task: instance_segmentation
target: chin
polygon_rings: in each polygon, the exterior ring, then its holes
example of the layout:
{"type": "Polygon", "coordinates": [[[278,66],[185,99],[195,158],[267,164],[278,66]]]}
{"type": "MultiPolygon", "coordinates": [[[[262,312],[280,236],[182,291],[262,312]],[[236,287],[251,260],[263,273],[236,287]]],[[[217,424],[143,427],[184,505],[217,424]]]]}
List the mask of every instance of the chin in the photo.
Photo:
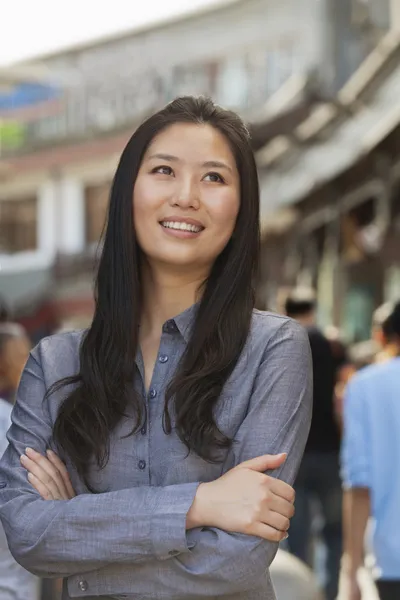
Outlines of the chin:
{"type": "Polygon", "coordinates": [[[184,253],[174,251],[176,252],[164,252],[164,254],[148,256],[150,262],[155,265],[159,265],[164,269],[182,271],[192,271],[211,268],[212,264],[207,260],[199,260],[199,253],[184,253]]]}

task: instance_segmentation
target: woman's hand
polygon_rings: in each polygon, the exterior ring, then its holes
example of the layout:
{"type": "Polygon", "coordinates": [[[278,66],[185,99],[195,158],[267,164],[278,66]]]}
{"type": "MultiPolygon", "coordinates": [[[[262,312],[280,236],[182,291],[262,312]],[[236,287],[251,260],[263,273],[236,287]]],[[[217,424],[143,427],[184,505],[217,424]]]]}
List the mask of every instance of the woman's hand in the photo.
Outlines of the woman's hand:
{"type": "Polygon", "coordinates": [[[291,518],[294,513],[294,502],[295,494],[293,488],[284,482],[264,474],[264,471],[278,468],[286,459],[286,454],[276,456],[266,455],[244,462],[235,467],[216,480],[208,483],[200,484],[193,503],[187,515],[187,529],[204,526],[216,527],[223,530],[257,536],[270,541],[279,542],[286,538],[291,518]]]}
{"type": "Polygon", "coordinates": [[[68,500],[74,498],[76,494],[73,488],[66,468],[64,464],[54,452],[50,450],[47,451],[46,456],[44,456],[30,448],[26,448],[26,453],[20,457],[22,466],[28,471],[28,480],[44,500],[68,500]]]}

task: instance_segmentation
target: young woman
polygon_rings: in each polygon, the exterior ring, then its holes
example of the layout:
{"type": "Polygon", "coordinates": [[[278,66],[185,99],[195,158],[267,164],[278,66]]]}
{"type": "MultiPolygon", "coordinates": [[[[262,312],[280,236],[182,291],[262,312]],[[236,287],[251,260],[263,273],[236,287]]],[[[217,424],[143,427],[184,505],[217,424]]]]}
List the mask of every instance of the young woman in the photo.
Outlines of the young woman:
{"type": "Polygon", "coordinates": [[[31,353],[19,388],[7,450],[0,467],[0,512],[13,554],[26,569],[45,577],[65,577],[63,597],[177,599],[216,597],[251,600],[275,598],[268,571],[279,541],[285,537],[293,511],[293,483],[309,430],[311,409],[311,362],[307,337],[302,328],[287,318],[254,310],[253,289],[259,250],[259,197],[257,172],[246,128],[237,115],[214,105],[210,100],[187,97],[175,100],[139,127],[124,149],[112,186],[107,228],[97,277],[95,314],[89,331],[59,334],[43,340],[31,353]]]}

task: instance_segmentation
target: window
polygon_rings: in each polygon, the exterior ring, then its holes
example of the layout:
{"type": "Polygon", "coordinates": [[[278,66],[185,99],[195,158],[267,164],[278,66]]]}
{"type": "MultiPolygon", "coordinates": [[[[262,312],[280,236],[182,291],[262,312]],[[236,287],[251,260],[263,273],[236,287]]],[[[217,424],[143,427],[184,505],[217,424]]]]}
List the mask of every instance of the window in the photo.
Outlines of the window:
{"type": "Polygon", "coordinates": [[[9,254],[13,254],[19,252],[37,250],[37,197],[29,197],[13,200],[0,201],[0,253],[9,254]]]}
{"type": "Polygon", "coordinates": [[[86,244],[88,245],[97,244],[100,239],[106,219],[110,186],[108,183],[103,183],[98,185],[94,185],[86,187],[85,194],[85,210],[86,232],[86,244]]]}

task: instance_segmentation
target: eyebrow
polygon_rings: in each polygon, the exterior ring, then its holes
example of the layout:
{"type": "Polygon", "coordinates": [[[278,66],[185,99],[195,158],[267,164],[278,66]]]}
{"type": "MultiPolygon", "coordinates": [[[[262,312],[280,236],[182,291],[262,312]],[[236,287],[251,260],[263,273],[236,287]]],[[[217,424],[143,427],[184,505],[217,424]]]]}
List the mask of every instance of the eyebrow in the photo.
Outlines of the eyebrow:
{"type": "MultiPolygon", "coordinates": [[[[232,173],[232,168],[223,162],[214,160],[203,162],[202,167],[211,168],[218,168],[225,169],[232,173]]],[[[171,162],[179,162],[180,160],[179,158],[173,155],[161,153],[157,153],[149,156],[148,160],[154,159],[158,159],[165,160],[171,162]]]]}

